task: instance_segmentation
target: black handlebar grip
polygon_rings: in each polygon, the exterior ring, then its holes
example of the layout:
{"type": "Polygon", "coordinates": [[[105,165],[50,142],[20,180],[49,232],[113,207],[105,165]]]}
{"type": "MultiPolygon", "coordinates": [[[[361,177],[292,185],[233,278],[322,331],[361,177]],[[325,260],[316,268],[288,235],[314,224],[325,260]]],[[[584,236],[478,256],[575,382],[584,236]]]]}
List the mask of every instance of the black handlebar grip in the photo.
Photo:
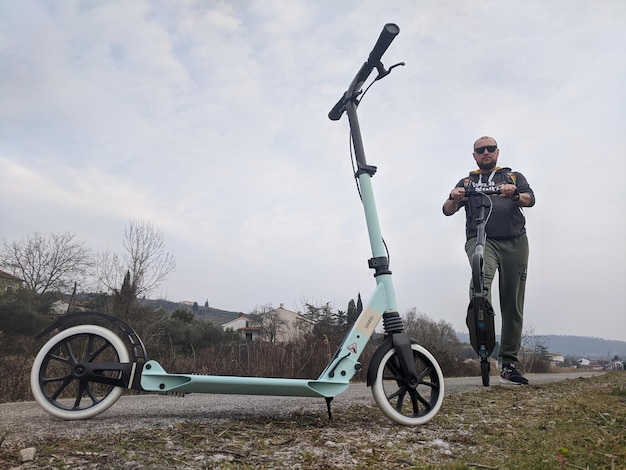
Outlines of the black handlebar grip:
{"type": "Polygon", "coordinates": [[[383,55],[400,31],[399,27],[393,23],[387,23],[384,27],[374,47],[370,53],[368,59],[368,64],[374,66],[379,63],[383,55]]]}
{"type": "Polygon", "coordinates": [[[328,116],[331,120],[336,121],[340,119],[345,109],[346,100],[350,99],[352,93],[356,91],[356,85],[360,86],[368,77],[372,70],[379,65],[383,55],[400,31],[399,27],[396,24],[388,23],[384,27],[378,39],[370,53],[367,62],[363,64],[352,83],[349,89],[335,105],[329,113],[328,116]]]}
{"type": "Polygon", "coordinates": [[[343,95],[342,97],[335,105],[329,113],[328,116],[330,120],[336,121],[340,120],[342,115],[345,108],[345,98],[343,95]]]}

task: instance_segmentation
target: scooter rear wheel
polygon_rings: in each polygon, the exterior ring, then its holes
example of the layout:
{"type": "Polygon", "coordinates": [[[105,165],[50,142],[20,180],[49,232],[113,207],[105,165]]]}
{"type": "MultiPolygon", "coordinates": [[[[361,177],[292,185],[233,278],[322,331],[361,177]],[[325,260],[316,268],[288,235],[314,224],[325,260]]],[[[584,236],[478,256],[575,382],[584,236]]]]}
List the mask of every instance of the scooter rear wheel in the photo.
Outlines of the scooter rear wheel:
{"type": "MultiPolygon", "coordinates": [[[[69,420],[88,419],[104,411],[114,404],[123,392],[122,387],[94,382],[80,377],[80,363],[90,362],[107,363],[118,363],[129,362],[129,354],[122,340],[108,329],[95,325],[78,325],[62,331],[50,339],[41,349],[36,357],[31,370],[31,388],[34,398],[45,411],[59,418],[69,420]]],[[[101,373],[112,378],[120,378],[121,372],[104,370],[101,373]]]]}
{"type": "Polygon", "coordinates": [[[402,375],[399,360],[394,347],[385,353],[377,368],[375,380],[372,384],[372,392],[375,401],[383,413],[394,422],[405,425],[420,425],[426,423],[436,415],[442,403],[444,395],[444,381],[443,374],[435,358],[424,348],[414,342],[411,346],[416,365],[419,382],[417,388],[412,389],[402,375]]]}

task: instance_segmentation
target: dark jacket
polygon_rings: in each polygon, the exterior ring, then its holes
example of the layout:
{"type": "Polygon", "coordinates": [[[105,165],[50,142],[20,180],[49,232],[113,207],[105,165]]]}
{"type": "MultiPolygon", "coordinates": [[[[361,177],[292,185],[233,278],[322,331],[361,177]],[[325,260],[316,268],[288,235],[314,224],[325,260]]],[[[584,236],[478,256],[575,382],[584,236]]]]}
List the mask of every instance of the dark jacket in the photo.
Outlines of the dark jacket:
{"type": "MultiPolygon", "coordinates": [[[[524,214],[516,201],[494,195],[489,197],[492,203],[490,216],[486,226],[487,238],[496,239],[514,238],[526,233],[524,214]]],[[[499,184],[516,184],[519,193],[529,193],[532,199],[529,207],[535,204],[534,194],[523,174],[513,171],[509,168],[503,168],[497,167],[493,176],[489,174],[482,174],[477,170],[470,172],[469,176],[460,180],[455,186],[459,187],[474,188],[479,187],[496,189],[499,184]]],[[[462,202],[461,206],[465,207],[466,215],[466,232],[467,240],[476,236],[476,219],[479,214],[479,208],[482,197],[473,197],[466,201],[462,202]]]]}

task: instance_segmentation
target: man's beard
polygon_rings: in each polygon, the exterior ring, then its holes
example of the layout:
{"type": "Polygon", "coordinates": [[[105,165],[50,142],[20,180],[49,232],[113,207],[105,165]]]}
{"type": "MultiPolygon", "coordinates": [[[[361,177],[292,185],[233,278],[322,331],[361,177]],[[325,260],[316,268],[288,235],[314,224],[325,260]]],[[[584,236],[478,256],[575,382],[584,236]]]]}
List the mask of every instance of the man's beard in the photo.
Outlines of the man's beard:
{"type": "Polygon", "coordinates": [[[495,160],[491,162],[479,163],[478,166],[481,170],[488,171],[489,171],[493,170],[496,166],[496,162],[495,160]]]}

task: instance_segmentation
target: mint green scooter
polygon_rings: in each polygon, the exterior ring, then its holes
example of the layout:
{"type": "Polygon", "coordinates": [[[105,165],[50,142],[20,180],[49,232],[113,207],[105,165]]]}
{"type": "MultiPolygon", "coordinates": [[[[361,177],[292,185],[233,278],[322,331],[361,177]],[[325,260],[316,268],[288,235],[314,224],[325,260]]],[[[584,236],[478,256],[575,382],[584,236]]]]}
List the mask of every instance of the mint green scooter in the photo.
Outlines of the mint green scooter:
{"type": "Polygon", "coordinates": [[[440,408],[444,395],[444,378],[436,359],[406,333],[397,306],[387,252],[379,224],[371,181],[377,168],[367,164],[356,111],[364,84],[374,69],[379,73],[374,81],[387,77],[393,67],[385,69],[380,59],[400,30],[395,24],[386,24],[373,49],[342,97],[329,113],[329,119],[338,120],[347,112],[356,162],[355,176],[360,190],[372,252],[369,267],[374,270],[376,285],[373,295],[323,372],[317,379],[295,379],[167,373],[160,364],[148,358],[145,346],[135,331],[125,322],[104,313],[88,312],[65,315],[38,336],[42,337],[59,330],[39,351],[31,370],[31,388],[36,401],[50,414],[65,420],[88,419],[101,413],[114,404],[125,389],[172,394],[199,393],[312,397],[325,398],[330,419],[332,399],[345,391],[354,375],[362,368],[359,358],[381,319],[386,339],[374,353],[367,371],[367,385],[371,387],[374,399],[384,414],[393,421],[405,425],[421,425],[433,418],[440,408]],[[119,334],[98,324],[103,322],[112,326],[119,334]]]}

